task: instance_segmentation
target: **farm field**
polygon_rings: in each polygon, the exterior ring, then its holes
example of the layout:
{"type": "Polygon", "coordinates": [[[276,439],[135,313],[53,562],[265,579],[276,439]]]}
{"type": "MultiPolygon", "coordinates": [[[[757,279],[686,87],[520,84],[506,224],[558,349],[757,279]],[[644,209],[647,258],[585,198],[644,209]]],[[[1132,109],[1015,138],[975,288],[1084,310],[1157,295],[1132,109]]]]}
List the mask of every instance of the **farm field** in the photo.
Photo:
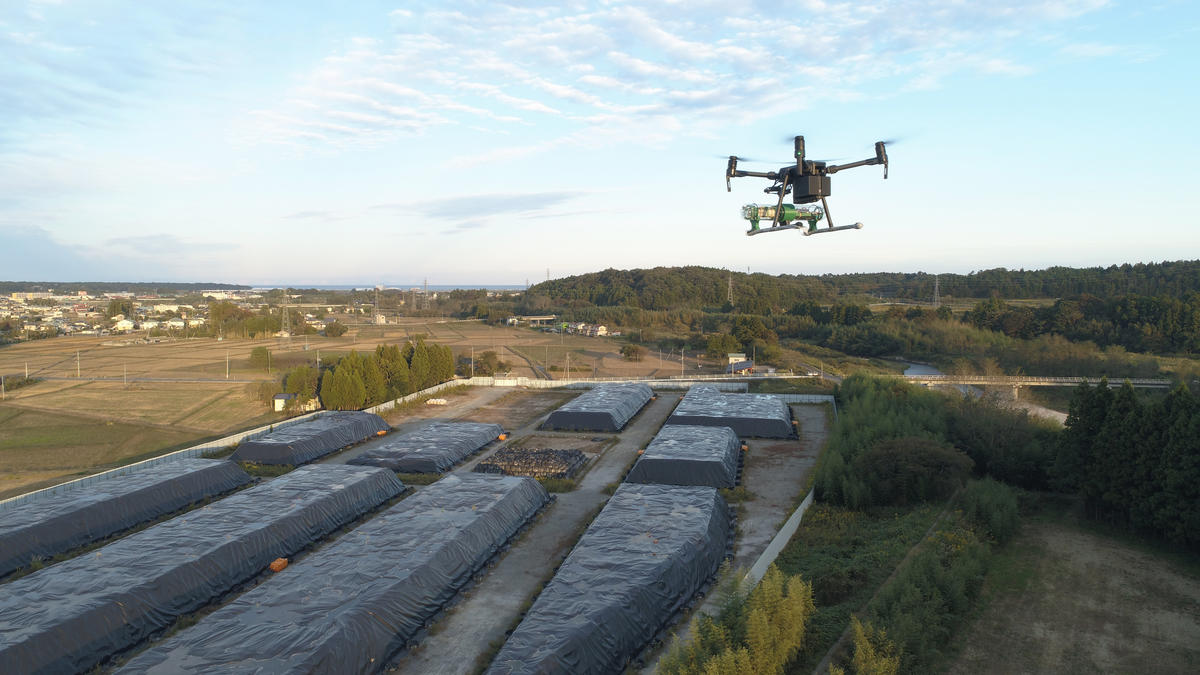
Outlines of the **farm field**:
{"type": "MultiPolygon", "coordinates": [[[[0,499],[283,418],[267,411],[254,395],[258,383],[275,379],[287,368],[355,350],[372,352],[378,344],[403,342],[417,335],[452,347],[457,357],[494,349],[511,367],[512,376],[559,377],[569,352],[575,376],[636,376],[677,374],[678,362],[659,361],[655,351],[642,362],[625,361],[619,354],[620,343],[612,339],[550,334],[526,329],[492,326],[475,321],[413,319],[383,326],[357,326],[343,337],[301,336],[290,339],[165,339],[149,342],[138,336],[77,336],[24,342],[0,348],[0,375],[42,378],[40,382],[8,392],[0,405],[0,414],[8,421],[0,425],[0,499]],[[272,353],[271,370],[250,365],[251,349],[266,345],[272,353]],[[580,372],[574,364],[587,364],[587,372],[580,372]],[[548,367],[561,363],[557,372],[548,367]]],[[[548,398],[514,393],[489,401],[479,412],[481,421],[495,421],[515,429],[564,402],[571,394],[552,393],[548,398]]],[[[444,414],[432,407],[407,416],[429,418],[444,414]]],[[[687,372],[697,373],[698,361],[688,358],[687,372]]],[[[715,372],[712,365],[700,372],[715,372]]]]}
{"type": "Polygon", "coordinates": [[[1011,542],[985,587],[986,603],[980,615],[962,633],[959,655],[950,663],[950,673],[1054,672],[1065,673],[1123,672],[1192,673],[1200,671],[1200,567],[1183,565],[1087,527],[1073,513],[1027,518],[1020,534],[1011,542]]]}

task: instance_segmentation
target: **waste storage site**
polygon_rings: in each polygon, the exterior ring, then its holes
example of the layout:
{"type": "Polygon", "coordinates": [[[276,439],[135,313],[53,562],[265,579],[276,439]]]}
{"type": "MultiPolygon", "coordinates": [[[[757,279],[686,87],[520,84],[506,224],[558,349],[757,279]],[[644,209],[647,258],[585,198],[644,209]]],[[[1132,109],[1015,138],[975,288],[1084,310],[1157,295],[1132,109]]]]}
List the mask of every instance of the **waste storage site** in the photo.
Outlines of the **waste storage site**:
{"type": "MultiPolygon", "coordinates": [[[[473,422],[471,396],[424,416],[382,418],[369,412],[321,413],[241,444],[229,459],[168,461],[0,513],[0,535],[82,513],[105,524],[50,548],[20,555],[67,558],[0,584],[0,671],[7,672],[258,672],[617,672],[656,657],[657,641],[686,616],[714,583],[720,564],[735,555],[757,558],[767,547],[756,533],[778,529],[798,500],[814,450],[794,438],[789,406],[772,395],[714,408],[711,396],[736,397],[713,389],[700,396],[708,423],[685,405],[695,392],[658,391],[641,382],[601,384],[556,408],[543,403],[541,416],[473,422]],[[739,525],[718,489],[762,485],[767,499],[739,505],[739,525]],[[282,464],[282,475],[247,476],[237,464],[282,464]],[[81,553],[78,547],[107,537],[99,548],[81,553]],[[158,518],[162,521],[126,535],[124,530],[158,518]],[[466,622],[472,629],[440,628],[466,622]]],[[[531,400],[562,401],[562,389],[524,392],[531,400]]]]}

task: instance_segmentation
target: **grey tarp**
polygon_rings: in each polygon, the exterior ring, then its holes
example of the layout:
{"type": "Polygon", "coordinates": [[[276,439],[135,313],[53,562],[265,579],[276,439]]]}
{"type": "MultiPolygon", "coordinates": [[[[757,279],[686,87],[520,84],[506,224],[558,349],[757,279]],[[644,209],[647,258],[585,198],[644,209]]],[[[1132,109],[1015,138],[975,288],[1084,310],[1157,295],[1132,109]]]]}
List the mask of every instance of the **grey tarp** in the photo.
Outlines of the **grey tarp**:
{"type": "Polygon", "coordinates": [[[389,658],[402,648],[549,498],[544,489],[532,478],[467,475],[451,475],[425,488],[205,618],[197,624],[131,660],[122,673],[154,673],[367,673],[379,671],[389,658]]]}
{"type": "Polygon", "coordinates": [[[717,488],[728,488],[736,485],[738,457],[741,445],[738,438],[731,428],[690,425],[665,425],[645,450],[624,480],[631,483],[654,483],[678,485],[706,485],[717,488]]]}
{"type": "Polygon", "coordinates": [[[93,542],[172,512],[208,497],[227,492],[252,480],[236,463],[222,460],[183,459],[148,466],[137,471],[40,497],[0,513],[0,577],[26,565],[35,557],[47,558],[93,542]]]}
{"type": "Polygon", "coordinates": [[[298,465],[306,463],[388,430],[390,426],[380,417],[372,413],[356,411],[325,412],[317,417],[280,427],[259,438],[242,443],[231,456],[231,460],[267,464],[298,465]]]}
{"type": "Polygon", "coordinates": [[[699,486],[642,485],[622,483],[561,566],[492,662],[487,673],[617,673],[711,577],[721,564],[730,532],[729,509],[715,488],[699,486]]]}
{"type": "Polygon", "coordinates": [[[780,398],[767,394],[724,394],[714,387],[705,385],[692,386],[668,420],[667,424],[718,426],[726,426],[742,437],[786,438],[793,433],[789,408],[780,398]]]}
{"type": "Polygon", "coordinates": [[[0,587],[0,673],[78,672],[89,669],[171,623],[175,618],[197,609],[262,571],[277,557],[287,557],[404,490],[394,474],[374,467],[322,466],[306,467],[120,539],[95,551],[39,571],[0,587]]]}
{"type": "Polygon", "coordinates": [[[349,464],[379,466],[400,472],[427,473],[440,473],[448,470],[460,461],[494,440],[503,432],[499,424],[477,423],[436,422],[417,430],[399,435],[391,435],[369,443],[360,455],[350,460],[349,464]]]}
{"type": "Polygon", "coordinates": [[[561,406],[549,416],[543,428],[549,429],[580,430],[612,432],[619,431],[652,397],[652,389],[643,382],[599,385],[561,406]]]}

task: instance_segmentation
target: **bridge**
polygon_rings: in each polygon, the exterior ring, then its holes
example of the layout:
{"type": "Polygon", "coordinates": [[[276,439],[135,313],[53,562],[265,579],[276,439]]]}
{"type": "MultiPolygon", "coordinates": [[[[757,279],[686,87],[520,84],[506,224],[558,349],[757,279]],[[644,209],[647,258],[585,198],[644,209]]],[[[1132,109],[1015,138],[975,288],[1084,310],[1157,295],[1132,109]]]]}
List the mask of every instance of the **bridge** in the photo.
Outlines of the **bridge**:
{"type": "MultiPolygon", "coordinates": [[[[1103,378],[1088,377],[1001,376],[992,375],[905,375],[907,381],[928,386],[937,385],[1011,386],[1014,400],[1018,398],[1019,388],[1025,386],[1053,386],[1058,387],[1077,386],[1083,382],[1093,386],[1099,385],[1103,378]]],[[[1108,381],[1109,388],[1118,387],[1127,381],[1135,388],[1170,388],[1173,382],[1169,379],[1147,378],[1131,378],[1119,379],[1115,378],[1108,381]]]]}

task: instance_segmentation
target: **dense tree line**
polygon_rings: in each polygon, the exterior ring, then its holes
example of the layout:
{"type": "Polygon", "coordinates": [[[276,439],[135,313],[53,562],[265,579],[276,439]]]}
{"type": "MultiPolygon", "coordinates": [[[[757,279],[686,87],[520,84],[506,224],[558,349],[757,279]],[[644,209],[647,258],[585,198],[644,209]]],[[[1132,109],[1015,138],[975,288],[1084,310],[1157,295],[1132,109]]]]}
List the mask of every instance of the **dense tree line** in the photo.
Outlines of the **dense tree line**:
{"type": "Polygon", "coordinates": [[[450,347],[426,342],[421,338],[403,345],[378,345],[373,353],[360,354],[356,350],[339,358],[324,359],[320,370],[307,365],[292,368],[283,377],[283,392],[297,394],[297,406],[318,395],[323,406],[331,410],[355,410],[398,398],[454,378],[454,362],[450,347]]]}
{"type": "Polygon", "coordinates": [[[1127,383],[1114,392],[1104,383],[1094,388],[1083,385],[1075,392],[1054,467],[1059,487],[1077,490],[1083,495],[1089,516],[1125,526],[1135,531],[1156,534],[1176,544],[1194,549],[1200,547],[1200,402],[1188,389],[1180,387],[1158,402],[1144,404],[1127,383]]]}
{"type": "Polygon", "coordinates": [[[880,505],[899,505],[943,499],[973,475],[990,477],[1025,488],[1047,488],[1056,450],[1055,431],[1030,419],[1026,413],[998,407],[985,399],[952,397],[913,386],[899,380],[854,376],[846,379],[839,389],[839,416],[817,470],[815,495],[823,501],[858,508],[880,505]]]}
{"type": "MultiPolygon", "coordinates": [[[[863,296],[931,301],[934,296],[935,275],[922,273],[874,273],[809,276],[749,274],[695,266],[691,267],[620,270],[612,269],[539,283],[529,289],[527,303],[538,297],[551,306],[575,309],[587,306],[633,307],[649,310],[724,308],[750,314],[781,313],[798,302],[809,300],[828,304],[844,297],[863,296]],[[730,279],[734,288],[734,304],[727,307],[730,279]]],[[[1010,270],[1003,268],[960,274],[936,274],[936,281],[941,297],[980,298],[1069,298],[1088,294],[1101,297],[1136,295],[1181,299],[1200,288],[1200,260],[1083,268],[1053,267],[1042,270],[1010,270]]]]}
{"type": "Polygon", "coordinates": [[[965,321],[977,327],[1001,332],[1011,337],[1027,339],[1046,334],[1061,335],[1073,341],[1091,341],[1101,345],[1117,344],[1134,351],[1200,353],[1200,292],[1192,291],[1181,298],[1166,296],[1119,295],[1104,299],[1086,294],[1072,300],[1059,300],[1051,306],[1042,307],[1012,306],[997,297],[978,304],[963,317],[965,321]]]}

